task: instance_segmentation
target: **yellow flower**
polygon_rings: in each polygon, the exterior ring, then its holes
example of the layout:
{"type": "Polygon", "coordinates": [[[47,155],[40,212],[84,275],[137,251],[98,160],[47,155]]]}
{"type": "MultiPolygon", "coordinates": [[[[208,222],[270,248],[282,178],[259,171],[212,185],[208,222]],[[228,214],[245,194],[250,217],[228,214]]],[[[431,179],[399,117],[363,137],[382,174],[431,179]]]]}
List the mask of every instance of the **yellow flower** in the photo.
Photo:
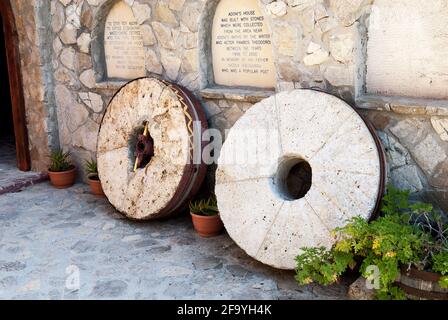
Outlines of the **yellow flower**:
{"type": "Polygon", "coordinates": [[[374,250],[379,248],[381,243],[379,239],[375,239],[373,243],[372,248],[374,250]]]}
{"type": "Polygon", "coordinates": [[[392,251],[388,252],[387,252],[385,256],[389,258],[392,258],[396,256],[396,253],[392,251]]]}
{"type": "Polygon", "coordinates": [[[304,278],[303,283],[306,285],[311,284],[313,281],[311,277],[309,277],[305,279],[304,278]]]}

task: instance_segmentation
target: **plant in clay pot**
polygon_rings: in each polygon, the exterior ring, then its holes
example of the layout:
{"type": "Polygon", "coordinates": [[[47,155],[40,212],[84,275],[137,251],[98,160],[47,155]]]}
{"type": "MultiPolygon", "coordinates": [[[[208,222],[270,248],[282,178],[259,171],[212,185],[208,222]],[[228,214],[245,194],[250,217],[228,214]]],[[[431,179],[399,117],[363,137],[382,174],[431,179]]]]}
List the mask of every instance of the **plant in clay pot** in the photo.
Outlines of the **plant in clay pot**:
{"type": "Polygon", "coordinates": [[[376,298],[381,299],[448,299],[448,228],[447,219],[443,212],[434,210],[431,204],[409,201],[409,191],[401,191],[389,186],[388,191],[383,200],[382,213],[381,217],[370,223],[361,218],[350,219],[346,225],[334,231],[335,243],[332,248],[302,248],[302,252],[297,258],[296,280],[302,285],[318,282],[323,285],[328,285],[337,282],[347,269],[354,269],[358,264],[362,276],[370,282],[376,283],[376,298]]]}
{"type": "Polygon", "coordinates": [[[93,160],[87,161],[85,163],[85,168],[87,173],[88,183],[90,186],[91,190],[94,195],[103,196],[104,196],[104,194],[101,183],[98,173],[97,164],[96,160],[92,159],[93,160]]]}
{"type": "Polygon", "coordinates": [[[71,161],[69,152],[64,152],[62,149],[58,149],[51,152],[50,159],[50,166],[48,171],[51,183],[55,188],[62,189],[70,187],[75,183],[76,175],[76,168],[71,161]]]}
{"type": "Polygon", "coordinates": [[[193,223],[195,229],[201,237],[211,237],[219,235],[222,231],[224,227],[219,215],[219,209],[218,211],[216,196],[212,194],[207,200],[203,200],[191,202],[189,205],[193,223]]]}

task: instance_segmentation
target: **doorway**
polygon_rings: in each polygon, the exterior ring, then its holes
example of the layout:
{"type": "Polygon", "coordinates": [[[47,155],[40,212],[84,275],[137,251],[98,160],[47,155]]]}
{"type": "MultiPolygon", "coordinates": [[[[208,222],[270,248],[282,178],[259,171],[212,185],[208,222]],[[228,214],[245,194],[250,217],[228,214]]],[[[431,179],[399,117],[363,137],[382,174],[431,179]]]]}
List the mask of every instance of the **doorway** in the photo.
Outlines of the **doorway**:
{"type": "Polygon", "coordinates": [[[13,12],[9,1],[2,0],[0,3],[0,101],[0,163],[5,163],[8,167],[11,163],[22,171],[30,171],[30,157],[28,145],[28,137],[22,85],[20,69],[20,58],[18,46],[18,39],[13,12]]]}
{"type": "MultiPolygon", "coordinates": [[[[0,161],[4,166],[15,165],[16,161],[16,154],[12,108],[10,92],[10,88],[6,56],[6,51],[4,31],[1,27],[0,34],[0,87],[0,99],[1,103],[0,110],[0,161]]],[[[3,26],[3,20],[0,15],[0,25],[3,26]]]]}

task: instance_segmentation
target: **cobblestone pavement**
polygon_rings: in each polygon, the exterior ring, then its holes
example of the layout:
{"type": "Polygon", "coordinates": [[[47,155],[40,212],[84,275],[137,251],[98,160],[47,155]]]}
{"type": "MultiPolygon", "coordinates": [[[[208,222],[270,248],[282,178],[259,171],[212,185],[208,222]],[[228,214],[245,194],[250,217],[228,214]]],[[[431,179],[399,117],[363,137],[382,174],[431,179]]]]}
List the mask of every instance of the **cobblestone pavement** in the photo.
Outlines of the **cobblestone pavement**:
{"type": "Polygon", "coordinates": [[[44,175],[40,173],[32,172],[23,172],[18,170],[16,161],[15,150],[14,142],[12,138],[1,138],[0,141],[0,194],[14,190],[21,189],[21,186],[28,185],[32,183],[43,179],[44,175]]]}
{"type": "Polygon", "coordinates": [[[167,221],[139,223],[126,220],[109,205],[106,199],[90,195],[87,186],[79,184],[67,190],[55,190],[46,183],[41,183],[18,193],[0,195],[0,299],[15,299],[346,299],[346,284],[325,288],[315,285],[299,288],[294,281],[292,272],[274,270],[255,261],[238,248],[226,234],[210,239],[203,239],[197,236],[192,227],[189,217],[185,216],[167,221]],[[79,273],[79,289],[76,288],[78,269],[79,273]]]}

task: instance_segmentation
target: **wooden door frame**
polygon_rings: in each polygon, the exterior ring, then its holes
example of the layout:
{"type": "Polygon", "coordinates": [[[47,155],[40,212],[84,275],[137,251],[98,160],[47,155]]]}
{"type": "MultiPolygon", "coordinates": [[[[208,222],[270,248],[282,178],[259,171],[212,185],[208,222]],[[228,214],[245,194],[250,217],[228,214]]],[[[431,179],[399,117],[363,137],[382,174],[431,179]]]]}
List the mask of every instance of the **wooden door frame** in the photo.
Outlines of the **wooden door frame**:
{"type": "Polygon", "coordinates": [[[12,8],[9,0],[0,0],[0,12],[3,22],[3,29],[5,40],[7,67],[9,75],[10,91],[14,129],[16,148],[17,165],[20,170],[25,171],[29,171],[31,167],[28,136],[26,121],[26,117],[20,65],[21,62],[18,44],[19,40],[12,8]]]}

